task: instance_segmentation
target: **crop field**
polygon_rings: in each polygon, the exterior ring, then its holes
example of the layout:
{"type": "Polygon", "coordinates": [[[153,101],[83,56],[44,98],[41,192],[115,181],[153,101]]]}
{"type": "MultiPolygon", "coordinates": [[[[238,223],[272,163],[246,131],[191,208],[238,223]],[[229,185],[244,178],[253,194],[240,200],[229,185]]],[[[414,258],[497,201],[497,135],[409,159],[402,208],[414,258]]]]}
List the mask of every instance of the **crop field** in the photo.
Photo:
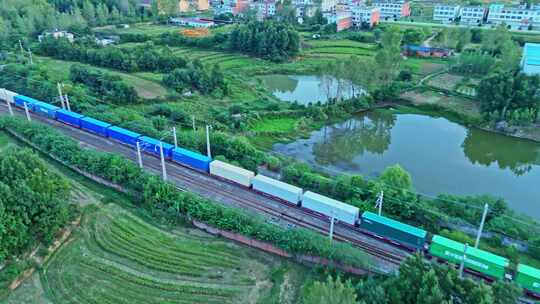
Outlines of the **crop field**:
{"type": "Polygon", "coordinates": [[[112,34],[123,34],[127,33],[134,34],[146,34],[152,36],[157,36],[165,32],[174,31],[178,31],[184,28],[181,27],[164,25],[156,25],[149,23],[140,23],[138,24],[131,24],[129,28],[118,28],[113,25],[103,27],[95,28],[94,27],[94,31],[101,33],[112,34]]]}
{"type": "MultiPolygon", "coordinates": [[[[136,74],[125,73],[114,70],[88,65],[81,64],[89,67],[116,75],[120,77],[128,84],[133,86],[140,98],[148,99],[161,98],[165,97],[167,93],[167,89],[158,83],[157,79],[161,80],[161,75],[156,74],[154,79],[149,79],[140,77],[136,74]]],[[[46,57],[36,56],[35,57],[48,71],[51,76],[53,81],[64,81],[65,79],[69,79],[69,71],[71,66],[78,62],[58,60],[46,57]]]]}
{"type": "Polygon", "coordinates": [[[374,52],[376,46],[372,44],[363,43],[350,40],[314,40],[307,42],[307,46],[304,50],[306,57],[323,57],[338,58],[349,57],[353,55],[358,56],[372,56],[374,52]]]}
{"type": "Polygon", "coordinates": [[[248,250],[187,228],[166,232],[155,227],[113,204],[109,204],[87,215],[75,239],[61,250],[41,271],[41,282],[48,297],[55,303],[248,303],[259,298],[266,291],[259,282],[264,281],[269,274],[271,259],[263,254],[248,250]]]}

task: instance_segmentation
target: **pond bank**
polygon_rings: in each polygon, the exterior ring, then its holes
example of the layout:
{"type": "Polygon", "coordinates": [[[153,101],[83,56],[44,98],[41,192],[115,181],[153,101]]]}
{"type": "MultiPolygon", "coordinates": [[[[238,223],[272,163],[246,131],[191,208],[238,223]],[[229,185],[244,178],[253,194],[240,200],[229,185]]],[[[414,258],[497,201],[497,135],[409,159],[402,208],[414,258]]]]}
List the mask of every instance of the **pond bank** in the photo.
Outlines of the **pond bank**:
{"type": "Polygon", "coordinates": [[[485,123],[481,115],[475,100],[454,95],[450,95],[428,90],[424,91],[410,91],[405,93],[400,96],[399,100],[395,102],[396,107],[404,105],[411,109],[400,109],[407,113],[423,114],[443,117],[460,124],[481,129],[485,131],[492,132],[511,137],[540,142],[540,123],[523,126],[512,125],[502,129],[498,129],[494,123],[485,123]]]}

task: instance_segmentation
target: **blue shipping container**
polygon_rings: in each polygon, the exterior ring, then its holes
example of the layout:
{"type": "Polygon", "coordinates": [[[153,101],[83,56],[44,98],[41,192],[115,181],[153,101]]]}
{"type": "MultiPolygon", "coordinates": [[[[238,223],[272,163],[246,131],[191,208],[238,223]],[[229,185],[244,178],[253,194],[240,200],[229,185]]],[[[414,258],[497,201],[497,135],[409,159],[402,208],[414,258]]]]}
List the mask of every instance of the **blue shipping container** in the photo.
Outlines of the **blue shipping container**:
{"type": "Polygon", "coordinates": [[[85,117],[80,120],[81,124],[81,128],[90,132],[95,133],[104,137],[108,137],[107,129],[113,125],[88,117],[85,117]]]}
{"type": "Polygon", "coordinates": [[[172,151],[175,147],[172,145],[147,136],[143,136],[139,138],[140,144],[142,150],[153,154],[159,157],[160,157],[160,143],[163,143],[163,149],[164,157],[170,159],[172,156],[172,151]]]}
{"type": "Polygon", "coordinates": [[[121,142],[132,146],[136,146],[137,140],[141,135],[137,133],[130,131],[126,129],[115,126],[111,126],[108,130],[108,136],[111,138],[121,142]]]}
{"type": "Polygon", "coordinates": [[[14,97],[15,104],[20,107],[23,108],[24,108],[24,103],[26,103],[29,110],[33,111],[33,107],[35,103],[39,102],[38,100],[22,95],[18,95],[14,97]]]}
{"type": "Polygon", "coordinates": [[[395,220],[366,211],[362,215],[362,219],[360,224],[360,228],[364,229],[386,238],[397,242],[408,247],[418,250],[421,250],[424,246],[427,234],[425,230],[396,221],[395,220]]]}
{"type": "Polygon", "coordinates": [[[84,118],[84,115],[62,109],[60,109],[56,111],[56,119],[61,122],[72,125],[78,128],[82,127],[81,126],[81,119],[84,118]]]}
{"type": "Polygon", "coordinates": [[[35,102],[34,105],[33,111],[38,114],[44,116],[54,119],[56,118],[56,112],[61,109],[60,108],[56,106],[43,102],[35,102]]]}
{"type": "Polygon", "coordinates": [[[181,148],[174,148],[172,152],[172,157],[173,161],[193,168],[199,170],[206,172],[209,172],[209,165],[212,160],[208,157],[198,153],[188,150],[181,148]]]}

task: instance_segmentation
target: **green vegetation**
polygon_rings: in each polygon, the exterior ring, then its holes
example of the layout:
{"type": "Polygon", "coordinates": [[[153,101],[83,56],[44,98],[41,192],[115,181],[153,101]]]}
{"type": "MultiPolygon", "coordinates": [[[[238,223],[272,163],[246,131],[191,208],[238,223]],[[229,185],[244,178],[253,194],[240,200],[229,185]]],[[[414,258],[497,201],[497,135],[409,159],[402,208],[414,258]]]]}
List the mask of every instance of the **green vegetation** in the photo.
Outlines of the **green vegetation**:
{"type": "Polygon", "coordinates": [[[238,27],[233,30],[230,35],[230,45],[233,50],[250,54],[277,62],[287,60],[285,59],[293,58],[298,54],[300,46],[300,39],[298,33],[286,23],[280,23],[268,21],[262,22],[253,22],[238,27]]]}
{"type": "Polygon", "coordinates": [[[0,47],[10,48],[17,45],[19,38],[26,42],[31,37],[35,38],[44,31],[51,31],[55,29],[66,30],[79,34],[88,33],[90,26],[121,23],[126,22],[140,21],[144,16],[144,12],[136,9],[136,3],[131,1],[114,0],[97,2],[88,0],[83,1],[59,0],[4,0],[0,9],[0,47]]]}
{"type": "Polygon", "coordinates": [[[14,256],[20,255],[40,242],[49,243],[53,240],[55,235],[66,223],[70,216],[70,209],[64,198],[69,196],[70,188],[67,182],[62,178],[49,170],[39,158],[28,150],[21,150],[14,148],[9,148],[4,151],[0,157],[0,221],[2,225],[0,232],[0,263],[8,261],[14,256]]]}
{"type": "Polygon", "coordinates": [[[155,303],[165,301],[169,303],[247,303],[258,298],[267,291],[255,287],[256,283],[265,279],[273,262],[269,257],[263,255],[256,258],[254,252],[186,228],[177,229],[167,232],[152,226],[115,205],[109,204],[100,209],[87,212],[75,240],[63,248],[42,269],[41,280],[48,297],[56,303],[63,303],[75,298],[84,303],[98,302],[125,303],[155,303]]]}

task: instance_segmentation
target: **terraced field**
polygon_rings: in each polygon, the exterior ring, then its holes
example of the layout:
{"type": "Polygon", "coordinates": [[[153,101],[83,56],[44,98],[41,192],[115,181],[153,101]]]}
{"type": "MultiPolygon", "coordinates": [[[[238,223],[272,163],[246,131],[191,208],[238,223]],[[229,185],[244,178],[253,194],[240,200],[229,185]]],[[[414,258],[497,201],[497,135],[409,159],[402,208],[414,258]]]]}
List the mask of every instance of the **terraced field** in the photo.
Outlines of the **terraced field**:
{"type": "Polygon", "coordinates": [[[375,49],[375,45],[348,40],[314,40],[307,42],[307,48],[303,51],[307,57],[322,57],[339,58],[350,57],[351,55],[362,56],[373,56],[375,49]]]}
{"type": "Polygon", "coordinates": [[[86,217],[74,241],[61,250],[41,271],[41,282],[48,298],[55,303],[246,303],[255,302],[266,290],[263,283],[270,272],[269,262],[259,253],[257,258],[253,258],[254,252],[186,228],[166,233],[113,204],[109,204],[93,212],[86,217]]]}

